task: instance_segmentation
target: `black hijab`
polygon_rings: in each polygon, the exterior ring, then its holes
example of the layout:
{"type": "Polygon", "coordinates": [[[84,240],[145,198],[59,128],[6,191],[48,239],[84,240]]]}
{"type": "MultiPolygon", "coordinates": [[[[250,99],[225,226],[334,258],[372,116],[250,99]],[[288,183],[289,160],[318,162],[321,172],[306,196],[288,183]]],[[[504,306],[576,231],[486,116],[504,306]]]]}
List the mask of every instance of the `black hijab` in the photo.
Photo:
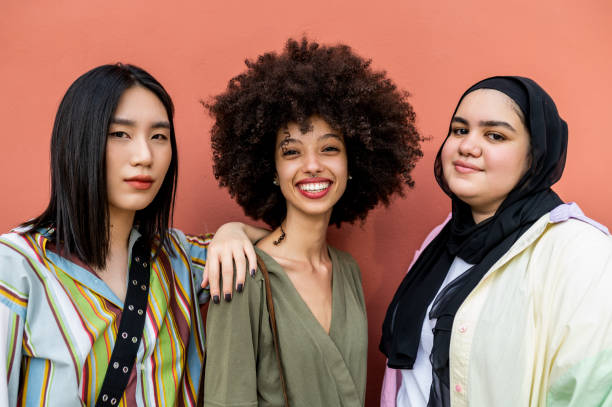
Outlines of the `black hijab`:
{"type": "Polygon", "coordinates": [[[454,317],[459,307],[487,272],[535,221],[563,202],[550,188],[561,176],[565,164],[567,145],[567,125],[559,115],[552,99],[538,84],[528,78],[516,77],[491,77],[475,84],[463,94],[453,115],[466,95],[478,89],[494,89],[507,95],[521,108],[530,137],[530,167],[502,203],[493,216],[478,224],[474,222],[470,206],[458,199],[450,190],[444,179],[441,158],[442,145],[437,155],[434,169],[436,178],[443,191],[452,198],[452,217],[439,234],[425,249],[402,281],[387,311],[384,322],[380,350],[388,357],[388,366],[397,369],[411,369],[416,359],[423,322],[428,306],[433,302],[429,318],[436,319],[433,348],[430,357],[433,370],[433,379],[428,406],[450,406],[449,377],[449,352],[451,333],[454,317]],[[449,284],[436,296],[455,257],[459,257],[473,266],[449,284]]]}

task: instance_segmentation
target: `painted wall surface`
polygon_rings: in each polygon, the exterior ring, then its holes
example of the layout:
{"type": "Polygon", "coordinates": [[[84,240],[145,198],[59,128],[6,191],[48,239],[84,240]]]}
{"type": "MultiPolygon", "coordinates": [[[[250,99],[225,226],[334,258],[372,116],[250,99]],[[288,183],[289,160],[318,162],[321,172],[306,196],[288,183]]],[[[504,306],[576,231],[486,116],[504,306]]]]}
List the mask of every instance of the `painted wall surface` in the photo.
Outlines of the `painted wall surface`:
{"type": "Polygon", "coordinates": [[[432,163],[460,94],[475,81],[494,74],[515,74],[533,77],[552,95],[571,132],[565,175],[555,188],[564,200],[579,202],[586,214],[612,227],[611,140],[609,122],[612,106],[612,2],[606,0],[450,1],[399,0],[395,1],[315,0],[303,2],[281,0],[247,1],[144,1],[56,0],[52,2],[4,0],[0,6],[0,120],[2,128],[0,155],[0,227],[2,231],[38,214],[46,206],[49,190],[49,140],[55,111],[65,90],[77,76],[97,65],[120,61],[141,65],[159,79],[174,98],[180,159],[179,184],[175,225],[191,233],[212,231],[228,220],[248,220],[224,190],[219,189],[212,175],[209,136],[211,120],[198,102],[223,90],[229,78],[243,70],[243,61],[264,51],[281,49],[287,37],[305,35],[326,43],[346,42],[362,55],[372,58],[375,68],[386,70],[399,86],[410,91],[422,134],[430,139],[423,144],[425,155],[415,170],[416,187],[389,207],[374,210],[364,224],[330,229],[330,243],[353,254],[361,265],[368,310],[370,339],[367,405],[376,405],[385,360],[377,350],[380,328],[386,307],[422,239],[449,211],[449,201],[434,182],[432,163]]]}

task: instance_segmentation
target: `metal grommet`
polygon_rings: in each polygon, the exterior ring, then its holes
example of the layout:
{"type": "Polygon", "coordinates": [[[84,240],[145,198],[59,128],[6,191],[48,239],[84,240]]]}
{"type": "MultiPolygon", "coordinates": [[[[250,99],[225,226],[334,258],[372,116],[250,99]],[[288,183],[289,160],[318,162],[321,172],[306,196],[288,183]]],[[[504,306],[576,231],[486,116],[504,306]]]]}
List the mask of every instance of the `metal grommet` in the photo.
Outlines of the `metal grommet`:
{"type": "Polygon", "coordinates": [[[121,335],[123,339],[127,339],[128,335],[127,332],[123,332],[121,335]]]}
{"type": "Polygon", "coordinates": [[[138,315],[143,315],[143,311],[144,310],[140,309],[137,311],[138,315]]]}
{"type": "Polygon", "coordinates": [[[139,340],[138,339],[137,337],[132,337],[132,342],[135,343],[139,340]]]}
{"type": "Polygon", "coordinates": [[[138,281],[134,279],[133,281],[132,279],[132,283],[135,287],[138,283],[138,281]]]}
{"type": "Polygon", "coordinates": [[[110,401],[111,405],[115,405],[117,402],[116,398],[112,398],[110,401]]]}
{"type": "Polygon", "coordinates": [[[103,394],[102,397],[102,401],[105,402],[108,400],[108,396],[107,394],[103,394]]]}
{"type": "Polygon", "coordinates": [[[113,368],[116,369],[119,367],[119,363],[118,362],[114,362],[113,364],[113,368]]]}
{"type": "Polygon", "coordinates": [[[127,374],[129,369],[128,368],[127,366],[124,366],[122,370],[124,374],[127,374]]]}
{"type": "Polygon", "coordinates": [[[141,289],[142,291],[146,291],[147,287],[147,286],[143,284],[142,286],[141,284],[141,289]]]}
{"type": "Polygon", "coordinates": [[[137,255],[134,260],[137,262],[140,262],[140,259],[137,255]]]}
{"type": "Polygon", "coordinates": [[[128,307],[129,310],[132,311],[134,310],[134,306],[130,304],[128,307]]]}
{"type": "Polygon", "coordinates": [[[147,267],[148,265],[147,261],[146,263],[145,261],[143,264],[144,267],[147,267]]]}

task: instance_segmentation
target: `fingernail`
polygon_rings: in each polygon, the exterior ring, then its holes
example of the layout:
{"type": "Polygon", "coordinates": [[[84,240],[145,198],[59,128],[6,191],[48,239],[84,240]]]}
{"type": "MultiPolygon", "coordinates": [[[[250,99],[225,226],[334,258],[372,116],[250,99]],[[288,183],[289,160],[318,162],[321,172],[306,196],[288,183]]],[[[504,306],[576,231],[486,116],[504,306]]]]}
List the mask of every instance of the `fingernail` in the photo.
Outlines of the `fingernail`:
{"type": "Polygon", "coordinates": [[[220,303],[220,299],[218,295],[214,295],[213,298],[213,302],[214,304],[218,304],[220,303]]]}
{"type": "Polygon", "coordinates": [[[256,271],[255,269],[251,269],[250,272],[251,277],[254,277],[256,272],[256,271]]]}
{"type": "Polygon", "coordinates": [[[243,284],[241,283],[240,282],[237,286],[237,291],[238,293],[242,293],[243,291],[243,284]]]}
{"type": "Polygon", "coordinates": [[[232,298],[231,294],[229,293],[225,293],[224,296],[224,298],[226,302],[230,302],[232,298]]]}

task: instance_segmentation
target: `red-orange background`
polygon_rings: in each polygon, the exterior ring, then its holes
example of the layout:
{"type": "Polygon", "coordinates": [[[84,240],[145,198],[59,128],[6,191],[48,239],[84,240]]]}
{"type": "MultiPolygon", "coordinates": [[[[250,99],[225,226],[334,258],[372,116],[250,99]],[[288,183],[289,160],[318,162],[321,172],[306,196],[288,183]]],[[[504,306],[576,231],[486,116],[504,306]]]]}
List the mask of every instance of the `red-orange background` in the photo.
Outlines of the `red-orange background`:
{"type": "Polygon", "coordinates": [[[612,225],[611,159],[612,141],[609,121],[612,103],[612,3],[607,0],[577,1],[566,0],[516,1],[385,1],[313,0],[305,2],[270,0],[255,2],[234,0],[177,2],[135,0],[127,1],[100,1],[56,0],[52,2],[4,0],[0,8],[0,115],[3,133],[0,154],[0,230],[4,231],[43,210],[49,194],[48,146],[54,114],[63,93],[77,76],[97,65],[121,61],[140,65],[157,77],[174,97],[180,160],[179,185],[175,225],[190,232],[214,231],[221,223],[231,220],[247,220],[225,191],[218,188],[212,174],[208,134],[211,121],[198,102],[224,89],[228,79],[242,70],[245,57],[253,58],[264,51],[281,49],[287,37],[305,35],[325,43],[346,42],[362,55],[372,58],[374,67],[385,70],[401,87],[411,91],[421,133],[432,138],[423,145],[425,155],[415,170],[416,187],[386,209],[376,209],[364,224],[330,230],[330,243],[353,254],[362,267],[370,327],[370,342],[367,405],[376,405],[384,361],[377,349],[381,322],[389,300],[422,239],[449,211],[449,202],[436,185],[432,175],[433,158],[446,131],[451,112],[464,89],[481,78],[497,74],[515,74],[533,77],[551,94],[570,129],[569,153],[564,177],[555,188],[566,201],[578,201],[587,214],[608,226],[612,225]]]}

